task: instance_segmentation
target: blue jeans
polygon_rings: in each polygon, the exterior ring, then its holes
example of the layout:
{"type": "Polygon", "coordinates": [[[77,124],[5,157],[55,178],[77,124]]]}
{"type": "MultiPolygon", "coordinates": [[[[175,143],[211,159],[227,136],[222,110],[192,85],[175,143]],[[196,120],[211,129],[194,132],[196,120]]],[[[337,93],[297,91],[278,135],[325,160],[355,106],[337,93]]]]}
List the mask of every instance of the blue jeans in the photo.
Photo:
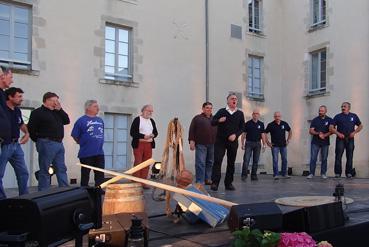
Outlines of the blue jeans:
{"type": "Polygon", "coordinates": [[[252,154],[253,156],[253,161],[251,173],[252,175],[256,175],[258,166],[259,159],[260,157],[261,145],[260,141],[258,142],[251,142],[246,141],[245,146],[245,150],[243,160],[242,171],[241,176],[247,176],[247,172],[249,164],[251,157],[252,154]]]}
{"type": "Polygon", "coordinates": [[[0,199],[5,199],[6,197],[2,182],[5,172],[7,163],[9,162],[13,168],[15,172],[17,180],[18,186],[19,195],[28,194],[28,185],[29,173],[25,163],[24,153],[19,143],[13,143],[9,144],[1,146],[0,161],[0,199]]]}
{"type": "Polygon", "coordinates": [[[311,149],[310,168],[310,174],[315,175],[316,164],[319,151],[320,149],[321,161],[321,175],[325,175],[327,171],[327,162],[329,147],[329,145],[322,145],[322,146],[315,144],[311,143],[311,149]]]}
{"type": "Polygon", "coordinates": [[[274,147],[273,145],[272,149],[273,167],[273,176],[277,176],[279,172],[278,171],[278,156],[279,152],[281,154],[282,164],[282,168],[281,175],[284,176],[286,175],[287,167],[287,147],[274,147]]]}
{"type": "Polygon", "coordinates": [[[335,174],[341,175],[342,171],[342,156],[344,151],[346,150],[346,165],[345,174],[352,174],[353,162],[354,142],[354,138],[348,138],[342,139],[338,138],[336,139],[335,160],[335,165],[334,170],[335,174]]]}
{"type": "Polygon", "coordinates": [[[39,167],[40,169],[38,181],[38,190],[41,191],[48,189],[50,186],[50,176],[48,172],[48,169],[51,163],[55,167],[57,179],[59,187],[64,187],[68,186],[68,177],[66,172],[67,170],[65,163],[65,151],[64,147],[62,143],[42,138],[38,138],[36,144],[36,148],[38,153],[39,167]]]}
{"type": "Polygon", "coordinates": [[[204,184],[205,180],[209,180],[211,179],[213,163],[214,163],[214,144],[203,145],[201,144],[196,144],[195,155],[195,161],[196,179],[196,183],[199,183],[204,184]]]}

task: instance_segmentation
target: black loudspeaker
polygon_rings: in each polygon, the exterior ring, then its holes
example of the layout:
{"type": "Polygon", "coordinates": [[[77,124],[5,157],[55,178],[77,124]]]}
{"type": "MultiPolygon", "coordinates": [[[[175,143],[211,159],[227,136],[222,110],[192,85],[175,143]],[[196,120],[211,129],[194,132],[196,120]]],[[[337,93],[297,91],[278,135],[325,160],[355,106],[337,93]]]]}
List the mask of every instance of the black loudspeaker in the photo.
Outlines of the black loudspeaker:
{"type": "Polygon", "coordinates": [[[341,202],[335,202],[316,206],[302,208],[291,212],[285,213],[283,216],[283,230],[288,231],[300,232],[315,233],[325,230],[331,229],[336,227],[343,226],[345,221],[341,202]]]}
{"type": "Polygon", "coordinates": [[[252,228],[256,228],[262,230],[280,230],[282,227],[282,213],[280,209],[276,204],[271,202],[266,203],[244,204],[236,205],[231,207],[230,214],[228,220],[228,225],[231,231],[234,231],[240,229],[244,226],[250,225],[252,228]]]}

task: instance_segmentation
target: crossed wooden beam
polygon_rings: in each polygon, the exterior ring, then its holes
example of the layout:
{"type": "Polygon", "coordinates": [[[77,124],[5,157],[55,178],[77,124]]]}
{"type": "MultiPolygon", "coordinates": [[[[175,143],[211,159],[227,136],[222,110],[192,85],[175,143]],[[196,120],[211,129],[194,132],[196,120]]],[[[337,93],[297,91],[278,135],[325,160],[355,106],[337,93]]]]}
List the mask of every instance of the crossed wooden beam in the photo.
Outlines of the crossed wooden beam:
{"type": "Polygon", "coordinates": [[[108,184],[116,182],[122,179],[126,179],[141,183],[161,189],[181,194],[187,196],[193,197],[207,201],[219,204],[229,208],[237,204],[232,202],[221,199],[198,193],[179,188],[165,184],[144,179],[132,176],[132,174],[156,162],[154,159],[150,159],[145,161],[122,173],[95,167],[79,163],[77,165],[94,170],[109,174],[115,176],[99,186],[102,188],[106,187],[108,184]]]}

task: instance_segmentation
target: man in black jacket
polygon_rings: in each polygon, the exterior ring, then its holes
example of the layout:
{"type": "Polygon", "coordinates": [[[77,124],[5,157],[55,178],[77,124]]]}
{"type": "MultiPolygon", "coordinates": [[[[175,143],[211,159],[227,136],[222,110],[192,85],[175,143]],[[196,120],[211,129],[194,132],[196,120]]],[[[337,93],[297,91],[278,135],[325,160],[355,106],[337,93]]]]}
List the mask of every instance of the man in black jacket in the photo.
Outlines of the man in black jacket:
{"type": "Polygon", "coordinates": [[[214,163],[212,173],[212,183],[211,188],[213,191],[217,191],[221,177],[221,167],[224,155],[227,150],[227,163],[226,176],[224,182],[226,190],[235,190],[235,187],[232,185],[235,167],[235,161],[237,153],[238,145],[238,137],[243,133],[244,119],[244,115],[242,111],[237,108],[237,97],[234,93],[230,93],[227,97],[227,105],[225,108],[221,108],[214,116],[212,121],[212,125],[217,125],[218,129],[216,138],[214,156],[214,163]]]}
{"type": "Polygon", "coordinates": [[[43,105],[40,107],[32,111],[30,117],[28,125],[30,136],[33,141],[36,142],[36,148],[39,154],[39,166],[40,170],[38,178],[38,190],[41,191],[48,189],[50,185],[50,176],[48,172],[51,163],[54,166],[59,186],[60,187],[68,186],[68,177],[66,172],[67,170],[65,163],[65,150],[62,142],[64,135],[64,126],[70,123],[68,115],[62,108],[60,104],[58,95],[51,92],[46,92],[43,97],[43,105]]]}

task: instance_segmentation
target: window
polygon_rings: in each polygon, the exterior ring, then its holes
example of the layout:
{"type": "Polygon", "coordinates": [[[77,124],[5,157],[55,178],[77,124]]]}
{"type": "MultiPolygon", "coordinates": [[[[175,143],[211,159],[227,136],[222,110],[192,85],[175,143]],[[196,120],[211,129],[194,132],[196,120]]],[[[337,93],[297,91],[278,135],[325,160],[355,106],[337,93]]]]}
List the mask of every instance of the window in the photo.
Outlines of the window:
{"type": "Polygon", "coordinates": [[[312,27],[314,27],[321,26],[326,24],[326,0],[312,0],[312,27]]]}
{"type": "Polygon", "coordinates": [[[105,31],[105,77],[106,79],[126,81],[132,81],[132,69],[131,46],[131,29],[127,28],[118,27],[110,26],[106,26],[105,31]]]}
{"type": "Polygon", "coordinates": [[[104,116],[104,123],[105,131],[104,129],[105,137],[104,147],[105,159],[105,168],[113,170],[122,171],[127,170],[129,165],[128,162],[128,144],[128,121],[129,115],[121,114],[116,114],[106,113],[104,116]]]}
{"type": "Polygon", "coordinates": [[[262,5],[261,0],[249,0],[248,3],[249,22],[249,31],[252,32],[256,33],[260,33],[262,32],[261,23],[261,11],[262,5]]]}
{"type": "Polygon", "coordinates": [[[313,94],[323,92],[327,91],[326,90],[326,49],[325,49],[317,51],[311,53],[311,84],[309,90],[309,94],[313,94]]]}
{"type": "Polygon", "coordinates": [[[261,98],[261,100],[264,96],[262,83],[261,76],[262,63],[262,59],[261,57],[253,56],[249,55],[248,64],[248,96],[254,98],[261,98]]]}
{"type": "Polygon", "coordinates": [[[31,61],[31,30],[32,28],[30,24],[31,12],[29,7],[14,5],[15,4],[3,3],[1,1],[0,6],[0,64],[14,68],[26,69],[30,69],[31,61]]]}

